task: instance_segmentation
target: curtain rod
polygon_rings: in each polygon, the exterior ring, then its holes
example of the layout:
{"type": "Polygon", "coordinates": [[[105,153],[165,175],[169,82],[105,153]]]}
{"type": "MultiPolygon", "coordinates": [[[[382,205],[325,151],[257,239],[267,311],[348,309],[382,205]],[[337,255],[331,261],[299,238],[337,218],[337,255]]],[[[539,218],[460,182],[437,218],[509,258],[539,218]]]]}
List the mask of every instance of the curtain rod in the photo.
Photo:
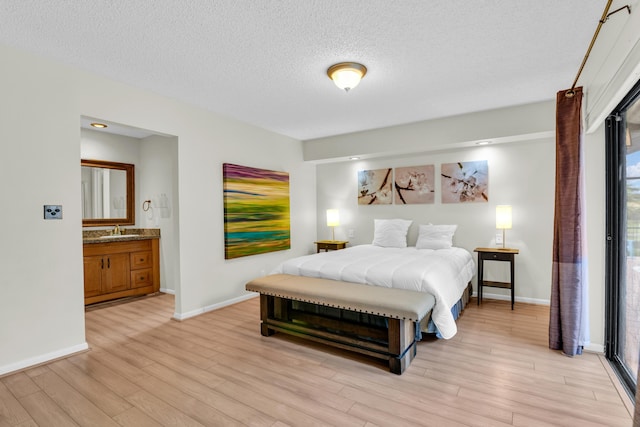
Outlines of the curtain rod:
{"type": "Polygon", "coordinates": [[[566,97],[573,97],[575,94],[575,88],[578,80],[583,70],[592,49],[599,34],[600,30],[604,23],[608,20],[610,16],[624,9],[627,9],[628,13],[631,14],[631,9],[629,5],[623,6],[609,13],[610,8],[613,0],[609,0],[602,15],[587,51],[584,57],[581,65],[570,89],[565,94],[566,97]]]}

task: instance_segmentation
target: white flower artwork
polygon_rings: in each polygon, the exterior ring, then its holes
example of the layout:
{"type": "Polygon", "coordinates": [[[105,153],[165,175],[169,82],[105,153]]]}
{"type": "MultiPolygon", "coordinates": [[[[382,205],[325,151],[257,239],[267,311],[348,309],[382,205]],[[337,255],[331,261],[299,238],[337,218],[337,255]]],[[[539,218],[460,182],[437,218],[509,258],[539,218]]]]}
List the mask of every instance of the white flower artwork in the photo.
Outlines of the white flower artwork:
{"type": "Polygon", "coordinates": [[[430,204],[434,203],[435,186],[435,170],[434,165],[421,165],[423,166],[400,167],[395,168],[394,172],[395,204],[430,204]]]}
{"type": "Polygon", "coordinates": [[[384,204],[392,204],[393,197],[392,192],[392,168],[387,169],[365,170],[358,171],[358,205],[384,204]]]}
{"type": "Polygon", "coordinates": [[[451,203],[488,202],[488,161],[480,161],[449,163],[441,165],[441,173],[442,203],[451,203]]]}

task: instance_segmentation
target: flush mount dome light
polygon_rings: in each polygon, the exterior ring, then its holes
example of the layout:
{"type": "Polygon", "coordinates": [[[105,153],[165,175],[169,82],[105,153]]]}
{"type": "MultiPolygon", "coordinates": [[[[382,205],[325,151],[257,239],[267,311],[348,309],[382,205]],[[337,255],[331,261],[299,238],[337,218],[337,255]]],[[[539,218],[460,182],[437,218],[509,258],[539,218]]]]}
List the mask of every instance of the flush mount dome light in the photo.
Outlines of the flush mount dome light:
{"type": "Polygon", "coordinates": [[[358,85],[361,79],[366,75],[367,69],[364,65],[353,62],[343,62],[331,66],[327,71],[329,78],[333,80],[337,87],[346,91],[347,92],[358,85]]]}
{"type": "Polygon", "coordinates": [[[94,122],[94,123],[89,124],[93,127],[103,129],[101,128],[106,128],[109,126],[105,125],[107,124],[101,123],[94,122]]]}

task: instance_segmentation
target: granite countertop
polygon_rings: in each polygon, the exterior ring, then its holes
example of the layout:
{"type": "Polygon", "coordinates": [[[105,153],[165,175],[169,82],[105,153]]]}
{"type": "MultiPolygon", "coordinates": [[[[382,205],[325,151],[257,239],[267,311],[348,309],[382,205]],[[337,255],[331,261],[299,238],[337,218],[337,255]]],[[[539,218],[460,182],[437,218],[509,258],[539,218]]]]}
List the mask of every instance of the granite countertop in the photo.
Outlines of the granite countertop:
{"type": "Polygon", "coordinates": [[[83,243],[86,244],[115,242],[141,240],[156,239],[160,239],[160,229],[147,229],[125,228],[121,228],[121,235],[117,236],[111,236],[111,230],[83,230],[83,243]]]}

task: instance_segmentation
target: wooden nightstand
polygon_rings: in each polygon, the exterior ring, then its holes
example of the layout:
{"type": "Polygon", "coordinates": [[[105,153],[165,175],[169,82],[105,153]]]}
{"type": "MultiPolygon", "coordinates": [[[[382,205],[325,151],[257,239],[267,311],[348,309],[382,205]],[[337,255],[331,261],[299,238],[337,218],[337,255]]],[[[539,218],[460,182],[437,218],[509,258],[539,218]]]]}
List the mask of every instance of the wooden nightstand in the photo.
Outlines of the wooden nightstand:
{"type": "Polygon", "coordinates": [[[317,247],[317,254],[322,250],[326,252],[330,250],[339,250],[345,248],[348,241],[323,240],[314,242],[317,247]]]}
{"type": "Polygon", "coordinates": [[[478,305],[482,302],[483,287],[497,287],[511,290],[511,308],[513,311],[514,305],[515,279],[515,255],[519,253],[519,249],[499,248],[477,248],[473,251],[478,253],[478,305]],[[506,261],[510,263],[510,282],[504,282],[488,281],[483,279],[484,262],[485,260],[496,261],[506,261]]]}

